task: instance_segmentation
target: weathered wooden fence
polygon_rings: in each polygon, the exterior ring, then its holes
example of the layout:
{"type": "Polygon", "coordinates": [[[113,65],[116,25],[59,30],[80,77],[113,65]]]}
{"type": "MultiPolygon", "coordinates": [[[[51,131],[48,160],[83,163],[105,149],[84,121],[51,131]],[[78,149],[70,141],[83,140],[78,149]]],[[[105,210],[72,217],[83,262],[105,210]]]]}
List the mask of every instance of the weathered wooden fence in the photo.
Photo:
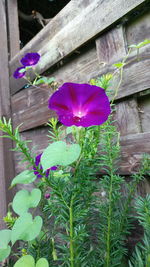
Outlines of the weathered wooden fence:
{"type": "MultiPolygon", "coordinates": [[[[144,0],[73,0],[36,36],[18,53],[19,43],[17,19],[17,0],[3,0],[0,4],[0,21],[4,21],[0,31],[1,42],[0,45],[0,66],[2,79],[0,79],[0,89],[1,93],[0,100],[0,115],[11,116],[12,118],[14,127],[22,123],[20,130],[23,138],[33,140],[32,146],[38,145],[38,151],[42,151],[46,146],[48,141],[46,136],[47,130],[45,123],[52,115],[50,111],[47,107],[47,102],[50,95],[50,89],[43,87],[39,88],[31,87],[22,90],[26,83],[24,79],[16,80],[11,75],[19,65],[19,60],[26,52],[38,52],[41,56],[40,62],[36,68],[37,73],[45,73],[49,76],[53,76],[62,83],[65,82],[88,82],[91,78],[99,76],[112,70],[112,64],[121,60],[128,52],[128,45],[136,44],[146,39],[150,39],[150,1],[144,0]],[[5,11],[4,6],[7,2],[7,32],[6,34],[5,11]],[[7,48],[10,54],[9,65],[9,78],[8,80],[7,52],[7,48]],[[9,109],[5,110],[6,104],[9,109]],[[6,39],[8,35],[9,43],[6,39]],[[9,47],[5,46],[8,42],[9,47]],[[11,21],[14,21],[13,26],[11,21]]],[[[119,170],[121,174],[130,174],[136,170],[143,154],[150,152],[150,117],[149,113],[150,109],[150,91],[148,90],[150,86],[150,45],[141,49],[140,60],[134,60],[124,68],[123,80],[118,94],[116,103],[117,107],[115,117],[121,136],[121,160],[119,170]]],[[[5,208],[5,182],[12,178],[12,174],[8,173],[13,167],[11,162],[8,169],[4,156],[5,142],[1,140],[2,144],[2,149],[0,152],[1,172],[0,185],[1,183],[0,199],[4,201],[1,206],[0,215],[2,218],[5,208]]],[[[16,173],[20,172],[25,166],[18,164],[19,156],[13,156],[15,171],[16,173]]],[[[135,55],[134,50],[130,56],[131,60],[135,55]]],[[[8,152],[6,157],[10,158],[8,152]]]]}

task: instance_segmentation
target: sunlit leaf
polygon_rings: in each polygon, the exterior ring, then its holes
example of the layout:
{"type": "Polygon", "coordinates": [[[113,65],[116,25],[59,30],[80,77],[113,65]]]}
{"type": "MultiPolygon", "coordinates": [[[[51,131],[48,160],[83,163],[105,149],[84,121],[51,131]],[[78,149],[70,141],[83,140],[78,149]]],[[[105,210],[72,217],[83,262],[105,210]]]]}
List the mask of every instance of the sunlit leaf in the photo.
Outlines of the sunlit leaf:
{"type": "Polygon", "coordinates": [[[12,206],[14,211],[18,214],[20,215],[28,211],[29,208],[33,208],[37,206],[39,204],[41,197],[41,192],[40,190],[35,188],[30,192],[26,190],[20,190],[20,191],[16,193],[15,197],[14,197],[12,206]]]}
{"type": "Polygon", "coordinates": [[[68,145],[64,142],[62,141],[58,141],[49,145],[44,151],[41,157],[41,163],[44,171],[49,168],[53,166],[59,165],[66,166],[72,163],[77,160],[80,154],[81,150],[80,146],[78,144],[68,145]]]}
{"type": "Polygon", "coordinates": [[[24,255],[26,256],[22,256],[15,264],[14,267],[35,267],[35,261],[33,257],[29,255],[24,255]]]}
{"type": "Polygon", "coordinates": [[[17,240],[19,240],[30,241],[37,237],[39,234],[41,230],[42,224],[42,218],[39,216],[37,216],[33,219],[31,214],[30,213],[26,213],[26,214],[20,216],[16,221],[12,229],[11,241],[13,245],[17,240]]]}
{"type": "Polygon", "coordinates": [[[36,266],[37,267],[49,267],[49,265],[48,261],[44,258],[41,258],[37,261],[36,266]]]}
{"type": "Polygon", "coordinates": [[[118,68],[120,68],[124,66],[126,64],[122,62],[119,62],[112,65],[118,68]]]}
{"type": "Polygon", "coordinates": [[[0,230],[0,249],[6,249],[8,246],[9,241],[10,243],[11,237],[11,230],[6,229],[4,230],[0,230]]]}
{"type": "Polygon", "coordinates": [[[29,171],[30,170],[26,170],[22,172],[18,175],[12,180],[11,187],[15,186],[17,184],[25,184],[32,183],[36,178],[36,177],[33,172],[29,171]]]}
{"type": "Polygon", "coordinates": [[[6,246],[8,247],[4,249],[0,249],[0,262],[7,258],[9,255],[11,251],[11,250],[10,246],[6,246]]]}

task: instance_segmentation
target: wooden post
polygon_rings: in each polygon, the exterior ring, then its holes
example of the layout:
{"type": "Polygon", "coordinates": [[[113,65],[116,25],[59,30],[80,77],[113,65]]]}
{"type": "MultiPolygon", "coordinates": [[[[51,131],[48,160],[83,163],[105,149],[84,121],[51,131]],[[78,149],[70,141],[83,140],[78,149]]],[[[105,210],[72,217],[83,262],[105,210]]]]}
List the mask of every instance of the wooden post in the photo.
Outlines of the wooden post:
{"type": "MultiPolygon", "coordinates": [[[[10,107],[10,100],[9,79],[8,58],[7,34],[6,19],[6,4],[5,0],[1,0],[0,3],[0,21],[1,25],[0,30],[0,81],[0,117],[6,116],[4,117],[8,118],[11,116],[10,107]]],[[[8,201],[10,201],[10,196],[11,192],[10,191],[8,195],[7,189],[10,184],[10,178],[13,178],[14,174],[13,167],[12,155],[10,151],[9,150],[12,146],[11,142],[10,141],[6,139],[0,138],[0,228],[4,228],[5,227],[4,223],[2,219],[5,215],[6,217],[7,205],[8,201]]],[[[1,133],[0,133],[1,136],[3,134],[1,133]]]]}
{"type": "Polygon", "coordinates": [[[19,38],[19,28],[18,15],[18,11],[17,0],[5,0],[7,5],[7,23],[8,27],[9,43],[9,59],[11,59],[18,53],[20,49],[19,38]]]}

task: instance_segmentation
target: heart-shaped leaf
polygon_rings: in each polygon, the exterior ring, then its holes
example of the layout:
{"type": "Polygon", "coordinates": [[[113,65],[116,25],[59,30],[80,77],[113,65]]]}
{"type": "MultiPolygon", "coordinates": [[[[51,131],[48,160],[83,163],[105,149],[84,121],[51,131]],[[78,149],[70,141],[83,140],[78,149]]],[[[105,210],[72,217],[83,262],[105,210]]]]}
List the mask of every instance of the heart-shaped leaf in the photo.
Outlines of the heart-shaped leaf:
{"type": "Polygon", "coordinates": [[[29,255],[24,255],[26,256],[22,256],[15,264],[14,267],[35,267],[35,261],[33,257],[29,255]]]}
{"type": "Polygon", "coordinates": [[[1,230],[0,233],[0,249],[7,249],[8,247],[8,243],[10,242],[11,238],[11,230],[6,230],[8,229],[4,230],[1,230]]]}
{"type": "Polygon", "coordinates": [[[66,166],[77,160],[80,154],[81,150],[80,146],[78,144],[68,145],[64,142],[62,141],[58,141],[49,145],[44,151],[41,157],[41,163],[44,171],[53,166],[59,165],[66,166]]]}
{"type": "Polygon", "coordinates": [[[29,213],[25,213],[25,214],[20,216],[16,221],[12,229],[11,240],[12,244],[13,244],[18,240],[31,241],[36,238],[39,234],[41,230],[42,226],[42,219],[40,216],[36,216],[33,220],[32,217],[33,216],[29,213]]]}
{"type": "Polygon", "coordinates": [[[37,178],[34,174],[34,173],[28,170],[26,170],[22,172],[18,175],[12,180],[11,187],[15,186],[17,184],[26,184],[31,183],[37,178]]]}
{"type": "Polygon", "coordinates": [[[49,267],[49,265],[48,261],[44,258],[41,258],[37,261],[36,266],[37,267],[49,267]]]}
{"type": "Polygon", "coordinates": [[[30,192],[26,190],[20,190],[20,191],[16,193],[15,197],[14,197],[12,206],[14,211],[18,214],[20,215],[28,211],[29,208],[33,208],[37,206],[39,204],[41,197],[41,191],[38,189],[34,189],[30,192]]]}
{"type": "Polygon", "coordinates": [[[30,255],[24,255],[26,256],[22,256],[15,264],[14,267],[49,267],[49,265],[48,261],[44,258],[40,258],[35,265],[35,261],[34,258],[30,255]]]}
{"type": "Polygon", "coordinates": [[[8,247],[4,249],[0,249],[0,262],[7,258],[9,255],[11,251],[11,250],[10,246],[6,246],[8,247]]]}

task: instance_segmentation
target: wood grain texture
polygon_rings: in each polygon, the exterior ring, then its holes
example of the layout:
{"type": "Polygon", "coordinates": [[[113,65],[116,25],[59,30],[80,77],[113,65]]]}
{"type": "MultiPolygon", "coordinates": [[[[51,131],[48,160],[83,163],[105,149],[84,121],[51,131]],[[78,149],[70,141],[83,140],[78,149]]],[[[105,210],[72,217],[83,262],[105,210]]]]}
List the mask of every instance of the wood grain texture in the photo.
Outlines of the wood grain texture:
{"type": "Polygon", "coordinates": [[[140,133],[141,131],[141,127],[139,115],[137,102],[136,99],[132,98],[125,100],[116,104],[115,112],[114,116],[115,124],[116,125],[119,132],[120,132],[121,136],[123,136],[131,134],[140,133]]]}
{"type": "MultiPolygon", "coordinates": [[[[20,128],[21,132],[22,131],[36,127],[42,125],[46,122],[48,118],[54,115],[47,107],[49,98],[51,93],[49,89],[44,88],[40,88],[31,88],[25,89],[12,96],[11,100],[13,121],[15,127],[21,123],[24,123],[20,128]]],[[[58,70],[52,74],[60,83],[69,82],[76,82],[83,83],[87,82],[94,77],[99,76],[100,71],[100,67],[96,58],[95,57],[96,52],[95,47],[89,52],[84,53],[75,60],[63,66],[58,70]]],[[[138,92],[146,90],[149,86],[149,79],[150,71],[149,67],[150,63],[150,59],[146,59],[141,61],[136,61],[124,69],[123,80],[118,93],[116,99],[120,99],[127,96],[130,96],[138,92]]],[[[114,92],[117,84],[116,80],[112,85],[111,91],[114,92]]],[[[122,103],[122,109],[124,110],[127,105],[122,103]]],[[[138,126],[135,126],[136,130],[138,129],[138,126]]],[[[129,126],[130,129],[134,127],[129,126]]],[[[131,110],[132,108],[127,107],[131,110]]]]}
{"type": "Polygon", "coordinates": [[[45,124],[48,120],[50,118],[54,116],[55,112],[49,110],[48,107],[48,100],[51,94],[51,93],[50,89],[45,87],[35,88],[32,87],[25,90],[23,90],[16,95],[12,98],[12,111],[13,123],[14,127],[18,126],[18,125],[22,124],[20,127],[20,131],[22,131],[39,126],[45,124]]]}
{"type": "Polygon", "coordinates": [[[150,39],[150,11],[149,11],[145,14],[144,14],[138,18],[133,21],[128,23],[126,26],[126,31],[125,29],[127,42],[128,45],[135,44],[139,44],[137,43],[141,42],[146,39],[150,39]]]}
{"type": "MultiPolygon", "coordinates": [[[[20,131],[22,131],[33,128],[37,126],[43,125],[51,116],[54,116],[54,112],[50,111],[47,106],[48,106],[48,100],[51,94],[50,89],[45,87],[35,88],[29,88],[22,90],[11,97],[11,101],[13,121],[14,127],[22,123],[23,123],[20,128],[20,131]]],[[[82,54],[77,55],[75,59],[69,62],[61,67],[52,74],[60,84],[66,82],[86,82],[95,75],[95,73],[99,67],[96,55],[96,51],[95,47],[91,46],[85,50],[82,54]]]]}
{"type": "MultiPolygon", "coordinates": [[[[6,2],[3,0],[4,1],[0,1],[0,19],[1,23],[0,32],[0,36],[1,40],[0,45],[0,71],[1,75],[0,82],[0,118],[3,116],[8,117],[6,118],[10,117],[10,102],[9,81],[8,59],[7,41],[6,20],[5,12],[5,8],[6,2]]],[[[14,176],[13,167],[12,156],[10,152],[9,154],[9,150],[12,146],[12,144],[8,140],[0,138],[0,228],[4,228],[4,223],[2,219],[6,214],[6,207],[7,203],[10,199],[10,193],[8,194],[7,190],[10,179],[14,176]]],[[[1,133],[0,133],[1,136],[3,134],[1,133]]]]}
{"type": "Polygon", "coordinates": [[[126,44],[124,38],[124,30],[122,26],[118,26],[120,27],[116,27],[103,34],[96,40],[96,44],[98,60],[100,65],[104,66],[109,64],[110,65],[112,64],[121,58],[126,56],[126,44]]]}
{"type": "MultiPolygon", "coordinates": [[[[104,1],[95,0],[85,8],[79,14],[60,30],[55,32],[55,34],[51,39],[51,37],[43,43],[41,42],[42,36],[38,36],[38,49],[36,46],[36,42],[34,42],[34,46],[32,46],[32,40],[10,63],[10,67],[11,75],[14,71],[18,65],[20,57],[27,52],[31,51],[31,48],[34,47],[34,51],[39,52],[42,56],[40,61],[35,70],[40,73],[44,72],[46,70],[68,55],[95,36],[103,31],[115,22],[122,18],[126,14],[145,2],[145,0],[110,0],[104,1]],[[118,12],[114,12],[115,9],[118,12]]],[[[22,79],[18,84],[11,76],[10,79],[11,91],[13,95],[17,90],[23,87],[24,83],[22,79]]],[[[46,26],[49,31],[53,28],[55,31],[55,25],[52,19],[51,23],[46,26]]],[[[67,11],[70,12],[71,10],[67,11]]]]}
{"type": "Polygon", "coordinates": [[[143,132],[150,132],[150,94],[144,97],[139,98],[138,100],[139,112],[140,116],[141,126],[143,132]]]}
{"type": "Polygon", "coordinates": [[[119,92],[117,98],[117,99],[134,94],[138,92],[140,92],[149,88],[149,83],[150,67],[149,69],[150,63],[150,59],[148,54],[147,59],[146,58],[140,61],[136,61],[133,64],[129,65],[124,69],[123,78],[122,84],[119,90],[119,92]]]}
{"type": "MultiPolygon", "coordinates": [[[[34,129],[21,133],[21,138],[24,140],[30,140],[33,142],[28,143],[28,147],[37,155],[43,152],[43,151],[47,146],[49,142],[48,133],[48,127],[41,127],[34,129]]],[[[20,173],[23,169],[24,171],[27,165],[25,162],[20,164],[22,157],[21,153],[15,152],[14,154],[15,170],[16,174],[20,173]]]]}
{"type": "Polygon", "coordinates": [[[121,138],[121,158],[119,166],[119,173],[122,174],[129,174],[137,171],[141,161],[143,154],[146,153],[150,154],[150,141],[149,143],[150,137],[150,132],[146,132],[148,133],[140,133],[126,136],[121,138]]]}
{"type": "MultiPolygon", "coordinates": [[[[52,19],[50,23],[39,32],[25,47],[21,50],[19,54],[15,56],[13,60],[10,62],[10,66],[14,66],[14,69],[18,67],[20,63],[19,61],[25,53],[35,51],[33,52],[38,52],[40,48],[40,47],[44,46],[45,43],[50,41],[56,34],[57,32],[61,31],[63,27],[64,27],[72,20],[84,10],[88,5],[92,3],[93,0],[72,0],[61,10],[57,16],[52,19]]],[[[15,87],[22,88],[22,87],[25,83],[26,82],[22,80],[18,80],[16,85],[16,81],[12,78],[11,77],[12,83],[13,83],[15,87]]],[[[34,77],[34,76],[35,75],[31,76],[34,77]]]]}
{"type": "Polygon", "coordinates": [[[7,0],[7,17],[8,29],[9,47],[9,51],[10,59],[11,59],[18,53],[20,49],[19,36],[19,30],[18,13],[17,0],[7,0]]]}

